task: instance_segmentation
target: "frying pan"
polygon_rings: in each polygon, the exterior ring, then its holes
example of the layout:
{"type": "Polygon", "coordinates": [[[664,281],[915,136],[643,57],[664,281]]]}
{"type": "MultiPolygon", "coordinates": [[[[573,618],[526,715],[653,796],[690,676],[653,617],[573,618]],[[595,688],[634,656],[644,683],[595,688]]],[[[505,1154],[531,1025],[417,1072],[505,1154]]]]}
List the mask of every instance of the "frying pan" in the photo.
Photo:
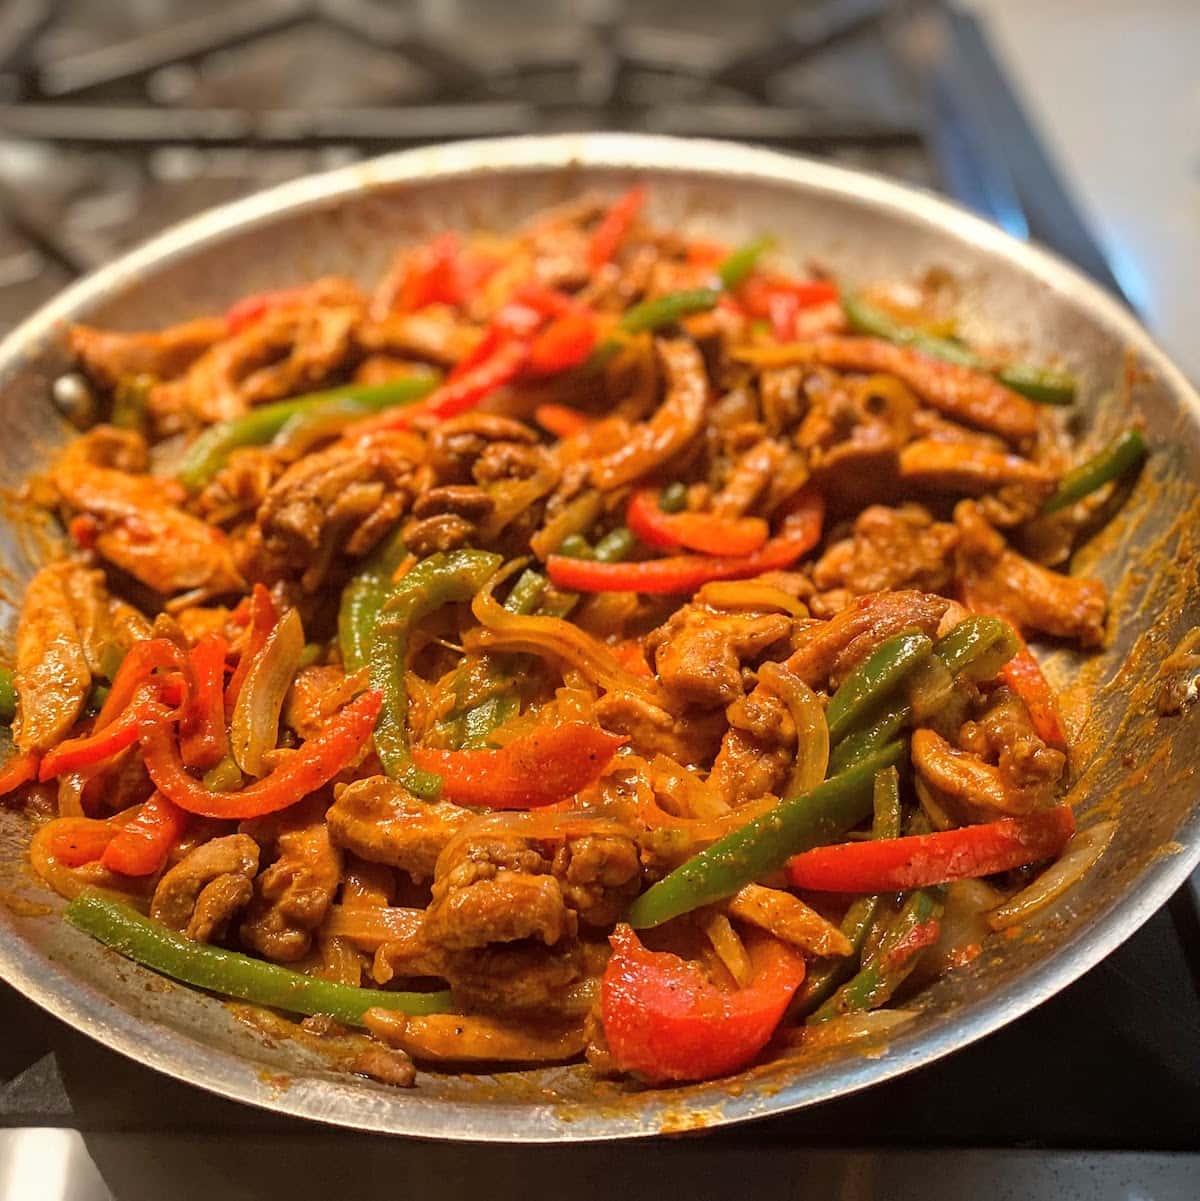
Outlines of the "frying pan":
{"type": "MultiPolygon", "coordinates": [[[[59,1018],[142,1063],[229,1098],[347,1127],[460,1140],[515,1141],[601,1140],[733,1123],[813,1104],[894,1077],[971,1043],[1031,1009],[1095,965],[1157,910],[1200,860],[1200,810],[1193,775],[1200,760],[1200,704],[1176,717],[1158,718],[1154,703],[1162,660],[1200,618],[1195,480],[1200,479],[1200,398],[1124,308],[1066,264],[935,197],[868,174],[728,143],[600,134],[478,141],[411,151],[297,181],[188,221],[81,281],[25,322],[0,347],[0,418],[7,433],[0,485],[11,487],[42,466],[68,433],[50,402],[50,384],[69,364],[60,338],[63,323],[81,320],[112,328],[154,327],[221,308],[243,293],[335,272],[373,281],[397,246],[450,226],[506,229],[541,207],[594,187],[614,192],[638,179],[650,185],[654,219],[690,233],[732,242],[770,230],[800,263],[815,258],[851,284],[945,268],[959,280],[966,334],[1008,345],[1034,360],[1059,360],[1083,381],[1073,420],[1084,440],[1096,441],[1128,419],[1130,404],[1143,414],[1154,454],[1118,520],[1076,554],[1076,568],[1104,578],[1115,598],[1110,645],[1090,660],[1054,650],[1047,670],[1066,694],[1092,697],[1075,759],[1072,795],[1082,826],[1099,817],[1119,817],[1117,837],[1093,872],[1010,939],[993,938],[975,961],[940,979],[909,1003],[919,1014],[885,1045],[770,1062],[731,1080],[658,1090],[595,1081],[583,1066],[465,1076],[423,1071],[414,1090],[397,1090],[338,1073],[318,1052],[250,1026],[218,999],[173,984],[106,951],[59,920],[60,905],[23,866],[29,827],[20,812],[0,807],[0,976],[59,1018]]],[[[16,597],[37,563],[37,542],[16,518],[0,528],[0,561],[16,597]]]]}

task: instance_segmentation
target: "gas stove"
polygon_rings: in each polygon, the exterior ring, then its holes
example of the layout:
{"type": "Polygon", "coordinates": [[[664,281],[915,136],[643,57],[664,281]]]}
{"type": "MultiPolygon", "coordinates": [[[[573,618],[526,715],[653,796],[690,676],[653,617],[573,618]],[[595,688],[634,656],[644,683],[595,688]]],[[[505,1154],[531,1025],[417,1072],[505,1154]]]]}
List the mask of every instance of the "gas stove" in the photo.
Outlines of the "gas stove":
{"type": "MultiPolygon", "coordinates": [[[[603,128],[731,138],[834,159],[948,193],[1016,235],[1048,244],[1120,296],[1119,287],[972,18],[936,3],[853,0],[809,5],[763,0],[702,8],[692,0],[591,0],[566,6],[543,0],[411,0],[228,0],[200,5],[181,0],[9,0],[0,7],[0,330],[7,329],[77,276],[192,213],[292,177],[405,146],[488,135],[603,128]]],[[[407,1191],[592,1197],[657,1193],[668,1172],[681,1192],[706,1198],[751,1188],[757,1196],[881,1197],[1194,1198],[1200,1159],[1200,921],[1194,897],[1185,890],[1112,957],[1035,1013],[954,1057],[866,1093],[747,1127],[634,1147],[500,1148],[440,1146],[328,1131],[211,1097],[112,1054],[0,987],[0,1201],[260,1196],[325,1197],[350,1182],[363,1199],[407,1191]]]]}

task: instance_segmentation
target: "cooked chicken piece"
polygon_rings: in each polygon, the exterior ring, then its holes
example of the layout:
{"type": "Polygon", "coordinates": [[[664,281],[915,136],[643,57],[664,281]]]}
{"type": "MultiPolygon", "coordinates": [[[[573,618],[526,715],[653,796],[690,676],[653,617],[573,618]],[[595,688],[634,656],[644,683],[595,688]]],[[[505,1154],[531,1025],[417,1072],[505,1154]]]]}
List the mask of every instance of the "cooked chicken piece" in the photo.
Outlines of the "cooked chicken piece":
{"type": "Polygon", "coordinates": [[[439,482],[446,484],[485,484],[506,478],[523,479],[535,473],[541,464],[542,454],[535,431],[518,421],[491,413],[472,412],[440,423],[430,431],[429,444],[430,462],[439,482]]]}
{"type": "Polygon", "coordinates": [[[267,582],[298,579],[306,593],[318,590],[333,559],[341,553],[357,558],[370,550],[407,510],[417,490],[422,444],[410,434],[400,431],[359,444],[338,444],[299,459],[269,489],[243,548],[242,561],[247,575],[267,582]]]}
{"type": "Polygon", "coordinates": [[[424,1062],[459,1064],[472,1062],[495,1063],[549,1063],[570,1060],[582,1052],[585,1041],[582,1025],[555,1026],[531,1031],[528,1027],[478,1015],[469,1016],[445,1014],[411,1017],[399,1015],[394,1010],[372,1009],[365,1016],[366,1026],[376,1037],[424,1062]]]}
{"type": "Polygon", "coordinates": [[[778,475],[789,455],[788,448],[768,438],[757,442],[739,458],[730,471],[720,491],[713,498],[710,509],[715,515],[738,517],[748,512],[763,493],[769,490],[773,478],[778,475]]]}
{"type": "Polygon", "coordinates": [[[174,432],[196,421],[208,423],[238,417],[256,404],[313,391],[328,382],[356,351],[354,331],[362,310],[353,302],[339,306],[307,304],[271,310],[242,330],[222,340],[196,360],[184,376],[151,389],[147,403],[158,433],[174,432]]]}
{"type": "Polygon", "coordinates": [[[196,593],[194,600],[240,589],[243,581],[233,562],[228,541],[222,532],[179,508],[173,501],[180,498],[175,482],[140,473],[145,460],[145,448],[139,434],[102,426],[70,443],[53,468],[50,479],[66,508],[92,519],[95,549],[100,555],[165,597],[182,592],[196,593]]]}
{"type": "Polygon", "coordinates": [[[953,419],[997,433],[1012,443],[1025,443],[1037,435],[1038,411],[1031,402],[982,372],[932,358],[913,350],[870,337],[831,337],[812,342],[813,361],[842,370],[886,373],[900,378],[926,403],[953,419]]]}
{"type": "Polygon", "coordinates": [[[806,410],[808,402],[803,389],[804,369],[798,365],[779,368],[766,368],[759,374],[758,381],[762,418],[768,432],[774,437],[796,425],[806,410]]]}
{"type": "Polygon", "coordinates": [[[253,893],[252,880],[258,868],[259,848],[253,838],[241,833],[213,839],[195,848],[161,878],[155,890],[149,916],[196,941],[210,942],[221,938],[235,914],[248,904],[253,893]]]}
{"type": "Polygon", "coordinates": [[[611,821],[581,817],[552,836],[523,833],[521,820],[481,818],[477,827],[466,827],[439,859],[424,930],[430,941],[452,951],[533,938],[550,947],[575,936],[580,922],[601,927],[611,922],[635,896],[641,880],[638,849],[630,831],[611,821]]]}
{"type": "Polygon", "coordinates": [[[777,795],[786,780],[795,757],[796,745],[796,728],[784,702],[765,685],[759,684],[747,695],[733,703],[726,712],[729,728],[723,739],[707,783],[708,790],[713,798],[734,807],[770,794],[777,795]]]}
{"type": "Polygon", "coordinates": [[[1084,647],[1098,646],[1103,640],[1107,610],[1107,593],[1103,584],[1095,580],[1065,576],[1030,561],[1008,547],[1002,535],[985,520],[973,502],[963,501],[955,508],[955,521],[959,534],[956,562],[956,579],[969,606],[980,611],[995,612],[1015,622],[1022,629],[1076,640],[1084,647]]]}
{"type": "Polygon", "coordinates": [[[934,521],[928,512],[918,505],[907,504],[896,508],[877,505],[863,510],[855,520],[852,536],[833,544],[813,568],[812,581],[821,590],[842,589],[854,595],[900,588],[915,588],[925,592],[937,592],[946,588],[953,576],[953,552],[958,533],[952,524],[934,521]]]}
{"type": "Polygon", "coordinates": [[[368,353],[404,356],[451,366],[473,353],[482,335],[477,328],[464,322],[447,306],[431,305],[418,312],[388,315],[383,320],[361,324],[356,332],[357,343],[368,353]]]}
{"type": "Polygon", "coordinates": [[[668,389],[663,403],[649,420],[634,427],[627,442],[617,450],[593,464],[592,482],[601,490],[608,491],[644,476],[684,449],[701,430],[708,401],[708,379],[702,358],[694,343],[686,339],[669,340],[659,339],[656,344],[666,372],[668,389]]]}
{"type": "Polygon", "coordinates": [[[448,802],[425,803],[417,800],[405,788],[383,776],[373,776],[336,789],[334,802],[325,816],[334,844],[354,852],[363,859],[402,869],[417,881],[432,878],[439,854],[455,834],[478,815],[448,802]]]}
{"type": "Polygon", "coordinates": [[[369,1044],[359,1051],[350,1062],[349,1067],[352,1072],[394,1087],[408,1088],[416,1085],[416,1069],[409,1055],[403,1049],[369,1044]]]}
{"type": "Polygon", "coordinates": [[[667,689],[682,703],[707,708],[728,705],[744,693],[742,666],[791,633],[792,620],[784,614],[728,613],[693,602],[678,609],[665,624],[646,637],[646,649],[653,655],[658,676],[667,689]]]}
{"type": "Polygon", "coordinates": [[[105,655],[150,635],[146,618],[124,602],[108,596],[102,572],[66,560],[42,568],[31,581],[24,597],[17,628],[15,685],[19,696],[13,737],[20,750],[47,749],[66,734],[81,712],[94,676],[112,671],[105,655]]]}
{"type": "Polygon", "coordinates": [[[1000,814],[1017,815],[1031,812],[1048,798],[1044,780],[1024,788],[1005,776],[998,767],[987,763],[971,752],[957,749],[930,728],[919,728],[913,732],[911,743],[912,763],[920,778],[953,803],[965,807],[968,812],[982,810],[1000,814]]]}
{"type": "MultiPolygon", "coordinates": [[[[868,594],[827,622],[815,622],[799,629],[794,638],[796,649],[783,666],[810,687],[831,686],[888,637],[911,628],[933,634],[950,601],[913,591],[868,594]]],[[[712,796],[735,807],[779,790],[785,782],[795,753],[796,727],[783,701],[766,684],[759,684],[746,696],[734,702],[725,712],[729,725],[707,783],[712,796]]]]}
{"type": "Polygon", "coordinates": [[[810,368],[804,380],[809,409],[794,436],[797,445],[806,452],[814,481],[830,500],[843,505],[862,505],[895,497],[899,486],[898,453],[912,435],[913,421],[918,408],[916,397],[899,381],[886,376],[852,380],[820,368],[810,368]]]}
{"type": "Polygon", "coordinates": [[[918,630],[932,637],[951,602],[944,598],[912,590],[866,594],[828,621],[806,627],[796,636],[796,649],[786,662],[786,667],[811,687],[821,687],[838,680],[888,637],[911,629],[918,630]]]}
{"type": "Polygon", "coordinates": [[[83,325],[72,325],[67,333],[70,349],[80,360],[89,377],[105,387],[112,388],[125,378],[146,374],[160,380],[170,380],[184,372],[202,354],[228,333],[224,318],[199,318],[158,331],[138,332],[106,331],[83,325]]]}
{"type": "Polygon", "coordinates": [[[991,698],[987,711],[978,720],[967,722],[959,731],[958,742],[961,747],[998,766],[1001,776],[1008,787],[1020,790],[1044,790],[1048,797],[1061,779],[1066,765],[1066,757],[1062,752],[1047,745],[1036,732],[1026,706],[1016,695],[1002,687],[991,698]]]}
{"type": "Polygon", "coordinates": [[[81,569],[66,562],[43,568],[30,582],[21,610],[16,639],[16,672],[17,710],[13,732],[19,750],[48,749],[66,735],[81,712],[93,679],[67,588],[70,573],[81,569]]]}
{"type": "MultiPolygon", "coordinates": [[[[340,850],[332,845],[320,798],[312,798],[279,814],[278,830],[266,845],[273,846],[278,857],[254,880],[254,895],[240,929],[241,939],[265,958],[278,962],[292,962],[304,956],[312,946],[313,934],[322,923],[340,884],[342,857],[340,850]]],[[[246,832],[255,834],[254,823],[248,823],[246,832]]]]}
{"type": "Polygon", "coordinates": [[[902,480],[919,488],[958,495],[977,495],[1015,485],[1033,494],[1039,503],[1048,498],[1057,483],[1055,474],[1043,466],[1017,455],[983,450],[968,444],[920,438],[904,447],[900,455],[900,471],[902,480]]]}
{"type": "Polygon", "coordinates": [[[264,501],[272,485],[287,467],[286,462],[270,447],[244,447],[235,450],[200,493],[196,505],[199,515],[213,524],[224,525],[253,516],[264,501]]]}
{"type": "Polygon", "coordinates": [[[424,557],[437,551],[447,551],[478,543],[480,524],[494,512],[495,499],[480,486],[459,484],[435,487],[421,494],[413,505],[413,518],[403,530],[404,545],[414,554],[424,557]]]}
{"type": "Polygon", "coordinates": [[[426,913],[426,933],[430,940],[449,950],[475,948],[533,938],[550,947],[578,933],[578,915],[566,905],[559,882],[550,872],[550,864],[536,849],[502,840],[479,840],[464,848],[463,859],[440,872],[433,885],[433,900],[426,913]]]}
{"type": "Polygon", "coordinates": [[[731,916],[767,931],[782,941],[797,947],[811,955],[821,957],[851,955],[853,948],[847,936],[836,926],[789,892],[756,884],[745,886],[728,901],[728,911],[731,916]]]}
{"type": "Polygon", "coordinates": [[[596,721],[609,732],[627,735],[636,753],[647,756],[663,753],[683,764],[697,765],[710,761],[719,743],[725,724],[720,709],[710,713],[691,713],[679,718],[642,697],[626,692],[608,692],[595,703],[594,712],[596,721]]]}

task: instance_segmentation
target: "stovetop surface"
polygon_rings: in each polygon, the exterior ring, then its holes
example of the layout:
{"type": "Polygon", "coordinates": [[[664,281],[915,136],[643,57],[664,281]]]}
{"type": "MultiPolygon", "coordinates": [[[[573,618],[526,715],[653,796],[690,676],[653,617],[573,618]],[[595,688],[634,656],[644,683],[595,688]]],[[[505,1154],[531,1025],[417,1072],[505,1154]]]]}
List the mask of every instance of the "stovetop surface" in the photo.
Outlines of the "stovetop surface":
{"type": "MultiPolygon", "coordinates": [[[[565,7],[545,0],[448,0],[391,4],[366,0],[226,0],[201,6],[182,0],[12,0],[0,6],[0,332],[79,275],[184,216],[275,182],[398,147],[465,136],[596,128],[726,136],[824,156],[946,191],[1012,232],[1048,243],[1117,292],[1111,272],[1023,116],[975,23],[937,4],[852,0],[810,5],[761,0],[705,8],[687,0],[595,0],[565,7]]],[[[406,1182],[452,1197],[487,1186],[506,1194],[593,1196],[661,1188],[660,1168],[694,1195],[721,1195],[753,1183],[756,1194],[794,1195],[803,1178],[823,1197],[990,1196],[998,1178],[1020,1197],[1195,1197],[1195,1161],[1158,1153],[1200,1152],[1200,921],[1184,893],[1102,964],[1033,1014],[950,1058],[865,1093],[749,1126],[630,1149],[462,1149],[333,1132],[224,1101],[154,1073],[99,1047],[0,985],[0,1200],[285,1195],[323,1197],[353,1177],[357,1196],[392,1195],[406,1182]],[[76,1167],[50,1183],[29,1166],[53,1159],[76,1167]],[[1024,1149],[998,1163],[994,1151],[1024,1149]]]]}

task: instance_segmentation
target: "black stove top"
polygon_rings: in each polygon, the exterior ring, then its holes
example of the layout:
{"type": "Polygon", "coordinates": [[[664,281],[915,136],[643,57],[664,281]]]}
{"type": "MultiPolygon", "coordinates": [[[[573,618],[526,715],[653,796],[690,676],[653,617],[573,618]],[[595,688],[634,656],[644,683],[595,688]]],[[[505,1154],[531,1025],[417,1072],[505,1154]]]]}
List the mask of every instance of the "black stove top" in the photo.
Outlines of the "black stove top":
{"type": "MultiPolygon", "coordinates": [[[[9,0],[0,6],[0,330],[12,325],[78,275],[183,217],[278,181],[398,147],[461,137],[599,128],[729,137],[831,158],[946,191],[1015,234],[1051,245],[1119,295],[1119,289],[971,17],[932,2],[746,0],[738,5],[702,6],[693,1],[411,0],[223,0],[202,5],[176,0],[9,0]]],[[[815,1109],[729,1131],[621,1148],[467,1149],[332,1132],[214,1098],[115,1056],[0,988],[0,1201],[277,1196],[326,1198],[339,1187],[366,1199],[405,1193],[613,1196],[658,1193],[666,1171],[686,1194],[848,1197],[1195,1198],[1200,1140],[1200,920],[1184,892],[1120,950],[1053,1001],[977,1046],[889,1084],[815,1109]]]]}

